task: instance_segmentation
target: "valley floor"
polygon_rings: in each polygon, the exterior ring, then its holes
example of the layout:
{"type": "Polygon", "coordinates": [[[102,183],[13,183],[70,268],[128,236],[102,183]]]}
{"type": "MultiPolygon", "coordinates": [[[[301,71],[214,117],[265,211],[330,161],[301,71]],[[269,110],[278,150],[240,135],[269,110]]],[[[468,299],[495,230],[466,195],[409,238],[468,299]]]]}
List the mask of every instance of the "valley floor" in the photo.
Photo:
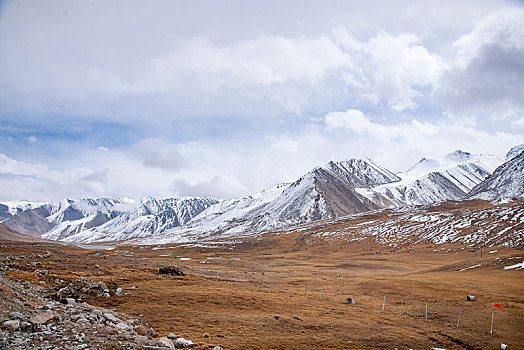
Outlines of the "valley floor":
{"type": "Polygon", "coordinates": [[[197,247],[167,246],[117,246],[114,250],[92,249],[42,244],[2,243],[0,255],[19,264],[6,266],[5,273],[11,280],[30,283],[46,288],[52,287],[57,277],[66,281],[80,278],[117,284],[128,294],[121,296],[87,298],[87,303],[118,312],[154,328],[158,337],[171,333],[193,340],[196,349],[213,349],[217,344],[226,349],[394,349],[428,349],[432,347],[451,349],[494,349],[505,343],[511,349],[524,348],[524,270],[503,268],[522,262],[523,250],[494,248],[481,250],[457,245],[433,245],[427,244],[390,248],[370,242],[336,243],[313,246],[301,243],[294,234],[278,236],[268,235],[231,246],[197,247]],[[187,275],[179,277],[163,277],[158,275],[158,267],[178,264],[187,275]],[[47,250],[51,255],[44,259],[36,258],[47,250]],[[49,273],[44,275],[35,273],[36,269],[46,269],[49,273]],[[357,304],[345,304],[347,297],[352,297],[357,304]],[[467,295],[475,295],[476,302],[466,301],[467,295]],[[494,315],[493,334],[490,334],[492,311],[494,315]],[[500,303],[502,310],[493,308],[494,301],[500,303]],[[37,260],[42,263],[35,267],[30,263],[37,260]],[[460,326],[456,327],[460,312],[460,326]]]}

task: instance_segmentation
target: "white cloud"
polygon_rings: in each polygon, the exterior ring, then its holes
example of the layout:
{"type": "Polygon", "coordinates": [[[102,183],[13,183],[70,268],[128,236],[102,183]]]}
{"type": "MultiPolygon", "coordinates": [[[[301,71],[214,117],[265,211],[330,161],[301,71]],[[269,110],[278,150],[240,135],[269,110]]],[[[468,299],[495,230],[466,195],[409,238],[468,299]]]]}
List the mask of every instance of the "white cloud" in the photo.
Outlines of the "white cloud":
{"type": "Polygon", "coordinates": [[[38,143],[39,141],[39,139],[33,135],[32,135],[28,137],[28,140],[29,142],[35,144],[33,143],[38,143]]]}

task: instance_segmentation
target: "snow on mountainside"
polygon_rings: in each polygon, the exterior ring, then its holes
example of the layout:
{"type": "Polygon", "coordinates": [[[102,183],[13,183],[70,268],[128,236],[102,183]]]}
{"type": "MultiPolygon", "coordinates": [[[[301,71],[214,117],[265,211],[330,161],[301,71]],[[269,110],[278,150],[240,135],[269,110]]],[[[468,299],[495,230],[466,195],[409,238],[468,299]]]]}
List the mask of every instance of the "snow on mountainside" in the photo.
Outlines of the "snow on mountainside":
{"type": "Polygon", "coordinates": [[[510,160],[524,151],[524,144],[520,144],[511,148],[506,155],[506,160],[510,160]]]}
{"type": "Polygon", "coordinates": [[[277,234],[301,233],[300,239],[312,244],[317,241],[343,240],[349,242],[369,239],[385,245],[392,246],[410,245],[423,242],[431,242],[436,244],[453,243],[459,243],[466,244],[470,247],[484,247],[499,246],[520,247],[524,246],[524,201],[513,202],[495,205],[483,203],[467,202],[449,202],[442,205],[397,208],[359,214],[333,220],[327,220],[281,231],[277,234]]]}
{"type": "Polygon", "coordinates": [[[58,239],[70,242],[82,242],[111,241],[120,240],[137,237],[142,237],[156,235],[164,232],[169,229],[181,226],[188,222],[193,218],[210,206],[218,203],[217,200],[210,198],[188,198],[184,199],[176,198],[161,199],[147,198],[143,198],[137,208],[122,214],[114,219],[94,228],[79,231],[59,238],[51,232],[43,237],[49,239],[58,239]]]}
{"type": "Polygon", "coordinates": [[[151,238],[161,241],[176,241],[181,237],[189,235],[211,236],[222,234],[235,235],[250,232],[259,232],[282,228],[318,220],[383,208],[383,204],[376,204],[356,191],[353,185],[373,187],[377,185],[400,180],[397,176],[367,159],[351,159],[340,162],[331,162],[323,167],[318,167],[312,170],[293,183],[285,186],[279,186],[278,191],[272,190],[273,198],[266,196],[267,201],[252,204],[249,199],[245,199],[222,203],[210,208],[185,226],[170,231],[160,237],[151,238]],[[244,205],[247,201],[250,205],[244,205]]]}
{"type": "Polygon", "coordinates": [[[41,202],[19,201],[5,201],[0,203],[0,222],[25,210],[28,210],[36,208],[46,204],[41,202]]]}
{"type": "Polygon", "coordinates": [[[57,203],[45,204],[33,209],[25,210],[5,220],[3,223],[7,226],[21,233],[37,237],[52,232],[57,235],[64,230],[71,230],[78,229],[79,224],[81,228],[87,225],[91,227],[104,223],[117,216],[123,211],[128,209],[132,201],[126,198],[120,199],[103,198],[95,199],[85,198],[87,199],[75,200],[66,199],[57,203]]]}
{"type": "Polygon", "coordinates": [[[424,158],[405,172],[396,174],[401,178],[401,182],[379,186],[373,189],[373,193],[377,193],[390,200],[394,206],[411,205],[424,205],[447,200],[458,200],[462,198],[476,185],[485,179],[504,160],[491,155],[472,155],[468,152],[456,151],[447,155],[442,159],[428,159],[424,158]]]}
{"type": "Polygon", "coordinates": [[[492,175],[487,178],[481,183],[474,187],[468,195],[468,198],[473,198],[494,201],[505,201],[516,198],[524,198],[524,149],[520,154],[516,155],[496,169],[492,175]]]}
{"type": "MultiPolygon", "coordinates": [[[[455,151],[440,159],[423,159],[403,173],[395,174],[367,159],[350,159],[338,162],[330,162],[307,173],[291,184],[280,184],[246,197],[221,201],[209,198],[163,199],[145,198],[135,205],[131,200],[87,199],[78,201],[66,200],[59,203],[43,205],[37,208],[23,211],[5,220],[4,224],[22,233],[27,233],[49,239],[80,242],[110,241],[149,237],[144,241],[177,242],[191,236],[200,238],[218,236],[234,237],[310,223],[314,221],[339,218],[344,216],[388,208],[402,207],[408,205],[427,205],[450,200],[460,200],[477,185],[486,179],[504,160],[491,155],[473,155],[467,152],[455,151]]],[[[507,186],[507,181],[499,181],[494,186],[507,186]]],[[[516,190],[521,182],[516,181],[514,186],[516,190]]]]}
{"type": "Polygon", "coordinates": [[[206,209],[187,224],[186,228],[197,228],[201,231],[215,232],[224,230],[236,223],[238,224],[243,217],[261,207],[262,207],[276,199],[290,185],[286,183],[281,183],[266,189],[249,196],[237,199],[225,200],[206,209]]]}

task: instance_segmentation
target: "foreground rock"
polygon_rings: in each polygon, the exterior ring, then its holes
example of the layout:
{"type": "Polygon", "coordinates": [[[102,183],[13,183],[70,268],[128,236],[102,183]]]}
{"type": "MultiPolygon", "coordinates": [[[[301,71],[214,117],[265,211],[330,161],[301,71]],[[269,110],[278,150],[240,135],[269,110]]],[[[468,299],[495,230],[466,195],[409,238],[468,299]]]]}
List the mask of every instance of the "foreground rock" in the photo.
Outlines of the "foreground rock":
{"type": "MultiPolygon", "coordinates": [[[[137,321],[115,313],[109,310],[95,307],[85,303],[63,304],[54,300],[46,299],[31,286],[19,284],[8,279],[4,274],[0,272],[0,349],[18,350],[35,349],[49,350],[68,349],[78,350],[83,349],[139,349],[158,346],[158,341],[142,334],[147,333],[146,328],[137,321]]],[[[86,280],[81,281],[76,280],[66,285],[66,289],[56,291],[55,297],[71,295],[71,291],[89,294],[93,292],[104,293],[104,288],[98,283],[86,280]]]]}
{"type": "Polygon", "coordinates": [[[112,291],[104,282],[97,282],[86,279],[80,278],[69,282],[63,282],[50,289],[46,292],[46,296],[56,300],[60,300],[68,298],[77,299],[84,299],[92,297],[109,297],[112,295],[124,295],[124,291],[120,288],[116,288],[116,285],[112,285],[112,291]]]}

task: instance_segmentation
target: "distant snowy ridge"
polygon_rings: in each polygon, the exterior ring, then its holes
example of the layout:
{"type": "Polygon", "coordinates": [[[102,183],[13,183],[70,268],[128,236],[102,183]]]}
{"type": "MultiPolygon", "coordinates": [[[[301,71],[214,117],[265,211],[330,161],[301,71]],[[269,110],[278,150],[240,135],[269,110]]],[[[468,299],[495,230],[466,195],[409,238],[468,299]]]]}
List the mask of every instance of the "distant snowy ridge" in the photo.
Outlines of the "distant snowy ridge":
{"type": "Polygon", "coordinates": [[[492,155],[472,155],[467,152],[455,151],[440,159],[428,159],[424,158],[405,172],[396,174],[402,179],[398,182],[384,185],[373,188],[371,192],[367,191],[367,196],[375,196],[380,195],[391,202],[392,206],[415,205],[425,205],[447,200],[460,200],[475,186],[484,180],[503,160],[492,155]]]}
{"type": "Polygon", "coordinates": [[[494,171],[492,175],[487,178],[481,183],[474,187],[468,195],[468,198],[473,198],[494,201],[505,201],[516,198],[524,198],[524,149],[521,153],[513,157],[494,171]]]}
{"type": "Polygon", "coordinates": [[[116,199],[106,198],[93,199],[89,198],[77,200],[66,199],[56,203],[46,204],[41,205],[33,209],[27,209],[5,220],[3,223],[7,226],[21,233],[33,236],[39,237],[45,234],[52,234],[49,239],[60,234],[57,232],[78,230],[78,227],[92,227],[104,223],[114,218],[124,211],[129,209],[132,204],[132,200],[125,198],[116,199]]]}
{"type": "Polygon", "coordinates": [[[178,198],[158,199],[149,197],[142,199],[137,207],[130,211],[121,214],[113,219],[95,227],[82,230],[71,230],[58,232],[51,231],[42,237],[49,239],[57,239],[69,242],[80,242],[113,241],[154,235],[162,233],[169,229],[184,225],[204,210],[213,205],[220,203],[216,199],[210,198],[188,198],[182,199],[178,198]]]}
{"type": "Polygon", "coordinates": [[[524,143],[519,145],[518,145],[511,148],[506,155],[506,160],[510,160],[524,151],[524,143]]]}
{"type": "MultiPolygon", "coordinates": [[[[350,215],[384,209],[418,205],[428,205],[449,200],[462,200],[474,188],[484,181],[503,160],[491,155],[477,155],[457,150],[440,159],[422,159],[403,173],[395,174],[369,159],[354,158],[338,162],[330,162],[323,166],[314,168],[292,183],[281,183],[246,197],[220,201],[210,198],[178,198],[158,199],[147,197],[139,201],[102,199],[96,200],[86,199],[78,201],[67,200],[51,205],[46,205],[19,213],[4,221],[14,229],[21,228],[23,234],[30,230],[36,235],[49,239],[79,242],[111,241],[146,238],[147,242],[177,242],[190,236],[205,239],[212,237],[235,237],[282,229],[321,220],[334,219],[350,215]]],[[[514,176],[522,178],[522,168],[513,170],[514,176]]],[[[493,185],[498,188],[507,186],[507,181],[500,181],[493,185]]],[[[521,183],[515,182],[516,191],[521,183]]]]}
{"type": "Polygon", "coordinates": [[[35,209],[47,203],[42,202],[22,201],[4,201],[0,203],[0,222],[25,210],[35,209]]]}

